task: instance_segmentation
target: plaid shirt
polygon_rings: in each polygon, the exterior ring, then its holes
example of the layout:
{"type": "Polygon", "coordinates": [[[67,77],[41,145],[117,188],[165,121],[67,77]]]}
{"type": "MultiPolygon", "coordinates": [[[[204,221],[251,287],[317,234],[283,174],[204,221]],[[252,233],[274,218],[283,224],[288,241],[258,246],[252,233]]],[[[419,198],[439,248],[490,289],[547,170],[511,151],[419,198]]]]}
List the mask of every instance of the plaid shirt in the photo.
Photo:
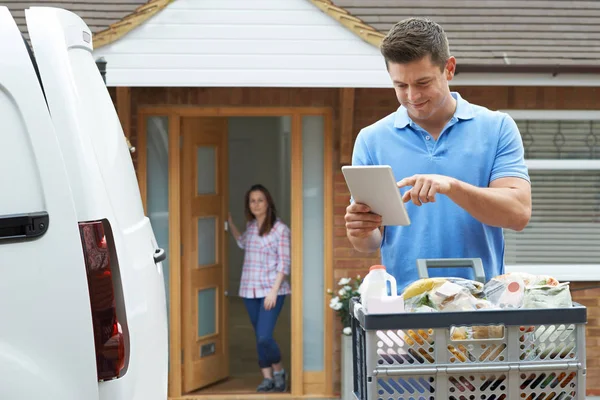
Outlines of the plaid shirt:
{"type": "MultiPolygon", "coordinates": [[[[239,292],[239,297],[250,298],[263,298],[268,294],[275,283],[278,272],[290,275],[290,229],[278,219],[269,233],[261,237],[259,233],[258,225],[255,220],[247,224],[246,230],[239,238],[237,243],[240,248],[245,250],[244,261],[239,292]]],[[[291,293],[290,284],[284,279],[279,289],[278,295],[286,295],[291,293]]]]}

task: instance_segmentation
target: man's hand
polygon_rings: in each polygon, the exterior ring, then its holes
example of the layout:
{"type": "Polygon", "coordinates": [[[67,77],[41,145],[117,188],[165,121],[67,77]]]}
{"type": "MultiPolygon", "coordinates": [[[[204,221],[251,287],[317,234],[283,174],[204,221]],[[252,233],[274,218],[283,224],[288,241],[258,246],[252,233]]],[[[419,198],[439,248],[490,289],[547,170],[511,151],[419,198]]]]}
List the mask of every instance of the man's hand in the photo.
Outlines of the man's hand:
{"type": "Polygon", "coordinates": [[[447,195],[452,189],[457,180],[448,176],[428,174],[429,175],[414,175],[411,177],[405,178],[396,183],[399,188],[410,186],[413,187],[405,193],[402,199],[405,203],[412,200],[415,205],[420,206],[424,203],[435,202],[435,195],[438,193],[447,195]]]}
{"type": "Polygon", "coordinates": [[[353,203],[347,207],[345,217],[345,224],[348,236],[360,238],[365,238],[369,236],[372,231],[380,227],[382,220],[380,215],[370,212],[369,206],[359,203],[353,203]]]}

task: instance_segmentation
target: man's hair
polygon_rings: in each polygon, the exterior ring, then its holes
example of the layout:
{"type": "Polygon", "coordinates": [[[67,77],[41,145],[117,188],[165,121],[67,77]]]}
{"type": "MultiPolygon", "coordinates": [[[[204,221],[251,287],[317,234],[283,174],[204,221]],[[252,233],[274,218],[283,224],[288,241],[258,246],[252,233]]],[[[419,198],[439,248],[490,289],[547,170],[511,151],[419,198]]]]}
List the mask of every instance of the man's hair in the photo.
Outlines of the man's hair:
{"type": "Polygon", "coordinates": [[[383,40],[380,49],[388,67],[390,62],[395,63],[404,64],[419,60],[428,55],[431,57],[431,62],[435,65],[437,65],[443,70],[450,55],[447,37],[442,27],[438,24],[428,19],[415,17],[402,20],[393,26],[383,40]]]}

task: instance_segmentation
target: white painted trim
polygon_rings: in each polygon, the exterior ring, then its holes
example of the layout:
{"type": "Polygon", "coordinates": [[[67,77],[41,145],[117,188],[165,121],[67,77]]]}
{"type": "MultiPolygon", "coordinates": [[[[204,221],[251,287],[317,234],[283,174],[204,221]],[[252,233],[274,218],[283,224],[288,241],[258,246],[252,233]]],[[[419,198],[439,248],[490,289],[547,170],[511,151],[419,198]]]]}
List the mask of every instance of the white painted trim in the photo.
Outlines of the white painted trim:
{"type": "Polygon", "coordinates": [[[522,272],[531,273],[537,275],[550,275],[562,282],[565,281],[593,281],[600,280],[600,264],[579,264],[567,265],[529,264],[524,264],[520,265],[506,265],[505,268],[506,272],[522,272]]]}
{"type": "Polygon", "coordinates": [[[543,86],[596,87],[600,86],[600,74],[560,74],[553,76],[549,73],[458,73],[450,83],[451,86],[543,86]]]}
{"type": "Polygon", "coordinates": [[[567,160],[547,159],[530,159],[528,160],[524,160],[529,170],[535,170],[600,170],[600,160],[572,159],[567,160]]]}
{"type": "Polygon", "coordinates": [[[562,120],[566,121],[573,120],[600,120],[600,111],[592,110],[516,110],[509,109],[505,110],[499,110],[510,115],[513,119],[520,120],[562,120]]]}

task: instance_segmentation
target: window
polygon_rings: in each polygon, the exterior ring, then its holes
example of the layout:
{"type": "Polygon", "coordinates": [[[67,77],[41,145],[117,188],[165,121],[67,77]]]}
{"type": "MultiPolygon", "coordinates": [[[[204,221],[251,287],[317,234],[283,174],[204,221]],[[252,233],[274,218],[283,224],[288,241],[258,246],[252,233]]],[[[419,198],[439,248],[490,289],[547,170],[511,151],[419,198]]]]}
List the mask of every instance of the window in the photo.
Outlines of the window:
{"type": "Polygon", "coordinates": [[[523,232],[505,231],[506,248],[505,259],[507,271],[519,271],[554,275],[560,280],[600,280],[600,245],[600,159],[600,111],[553,111],[507,111],[516,122],[520,130],[525,150],[525,157],[532,183],[532,218],[527,228],[523,232]]]}

